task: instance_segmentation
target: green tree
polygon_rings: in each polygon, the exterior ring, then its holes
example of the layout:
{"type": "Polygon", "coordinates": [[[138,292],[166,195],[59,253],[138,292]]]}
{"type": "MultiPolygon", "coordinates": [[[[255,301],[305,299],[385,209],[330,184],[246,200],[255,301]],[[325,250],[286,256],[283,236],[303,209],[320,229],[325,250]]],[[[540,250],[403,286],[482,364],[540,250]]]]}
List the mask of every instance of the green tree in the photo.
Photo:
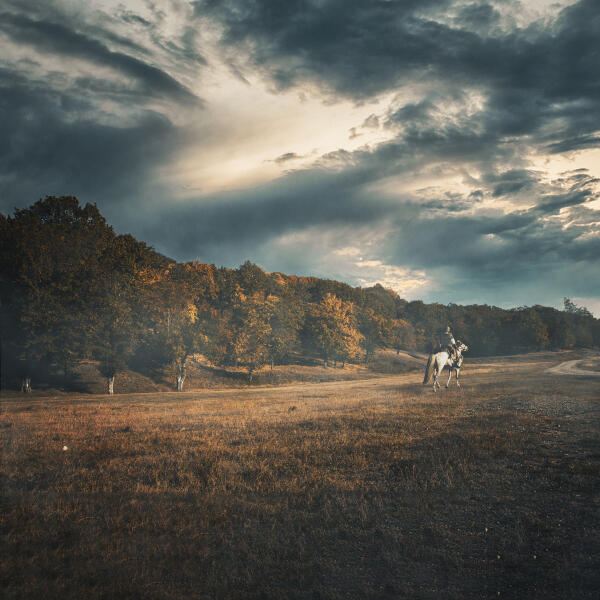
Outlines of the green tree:
{"type": "Polygon", "coordinates": [[[372,308],[366,308],[361,311],[359,317],[359,325],[362,336],[362,344],[365,351],[365,363],[372,359],[377,349],[389,346],[391,342],[392,338],[391,322],[382,315],[377,313],[372,308]]]}
{"type": "Polygon", "coordinates": [[[301,307],[294,302],[293,298],[270,295],[265,300],[270,329],[267,338],[267,348],[271,371],[274,365],[288,358],[292,352],[296,351],[299,345],[299,333],[303,315],[301,307]]]}
{"type": "Polygon", "coordinates": [[[390,324],[390,344],[396,351],[398,355],[402,349],[407,349],[411,350],[415,348],[416,344],[416,335],[414,327],[407,321],[403,319],[393,319],[390,324]]]}
{"type": "Polygon", "coordinates": [[[564,307],[564,311],[568,313],[582,316],[591,317],[593,316],[589,310],[585,307],[580,307],[571,301],[568,297],[564,297],[563,301],[564,307]]]}

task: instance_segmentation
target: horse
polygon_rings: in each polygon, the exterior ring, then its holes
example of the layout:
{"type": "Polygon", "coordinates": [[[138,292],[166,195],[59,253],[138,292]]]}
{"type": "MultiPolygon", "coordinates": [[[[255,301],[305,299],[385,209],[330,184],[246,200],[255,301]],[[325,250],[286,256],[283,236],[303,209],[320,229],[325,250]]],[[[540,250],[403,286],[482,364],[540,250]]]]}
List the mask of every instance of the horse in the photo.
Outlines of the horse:
{"type": "Polygon", "coordinates": [[[449,376],[445,387],[448,388],[451,380],[452,372],[456,370],[456,382],[458,387],[461,387],[458,379],[460,369],[463,362],[463,358],[462,353],[468,350],[468,346],[457,340],[456,345],[457,357],[456,361],[452,360],[449,353],[445,350],[440,352],[430,354],[426,368],[423,383],[424,386],[430,381],[433,374],[433,390],[435,391],[441,387],[438,381],[438,377],[445,367],[449,369],[449,376]]]}

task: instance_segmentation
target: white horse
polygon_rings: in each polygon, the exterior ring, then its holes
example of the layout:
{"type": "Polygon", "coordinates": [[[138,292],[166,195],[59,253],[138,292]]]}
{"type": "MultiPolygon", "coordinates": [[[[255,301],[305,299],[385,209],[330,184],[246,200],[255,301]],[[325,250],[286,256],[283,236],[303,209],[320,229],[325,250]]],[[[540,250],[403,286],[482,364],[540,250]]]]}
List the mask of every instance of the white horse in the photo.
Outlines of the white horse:
{"type": "Polygon", "coordinates": [[[448,388],[451,380],[452,372],[456,371],[456,382],[458,387],[460,387],[459,379],[459,372],[463,362],[463,358],[462,353],[468,350],[468,346],[458,340],[456,343],[457,355],[457,359],[454,361],[446,350],[430,355],[426,368],[423,383],[425,386],[430,381],[433,374],[433,390],[435,391],[441,387],[438,381],[438,377],[445,368],[449,368],[449,376],[445,387],[448,388]]]}

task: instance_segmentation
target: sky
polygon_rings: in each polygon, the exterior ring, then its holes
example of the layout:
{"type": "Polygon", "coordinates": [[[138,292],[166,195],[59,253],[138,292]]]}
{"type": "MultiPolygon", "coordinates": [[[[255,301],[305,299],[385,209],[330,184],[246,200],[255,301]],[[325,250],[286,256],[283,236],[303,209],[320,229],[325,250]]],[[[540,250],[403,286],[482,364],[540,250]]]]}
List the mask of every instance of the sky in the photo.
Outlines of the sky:
{"type": "Polygon", "coordinates": [[[145,0],[77,2],[73,0],[0,0],[0,213],[9,214],[47,195],[76,195],[82,203],[93,202],[118,233],[130,233],[177,261],[193,260],[234,267],[249,259],[269,271],[318,276],[363,286],[380,283],[410,300],[509,307],[539,304],[560,307],[565,295],[600,317],[600,5],[597,0],[493,0],[478,2],[458,0],[145,0]]]}

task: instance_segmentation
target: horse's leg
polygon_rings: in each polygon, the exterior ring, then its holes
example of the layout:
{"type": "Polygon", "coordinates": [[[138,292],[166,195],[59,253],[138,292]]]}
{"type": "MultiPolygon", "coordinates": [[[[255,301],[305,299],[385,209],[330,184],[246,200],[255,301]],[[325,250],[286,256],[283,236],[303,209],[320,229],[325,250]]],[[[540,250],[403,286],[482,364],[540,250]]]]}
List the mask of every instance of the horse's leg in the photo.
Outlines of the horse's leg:
{"type": "Polygon", "coordinates": [[[449,370],[449,374],[448,379],[446,384],[446,388],[448,388],[451,380],[452,373],[452,369],[450,366],[449,370]]]}
{"type": "Polygon", "coordinates": [[[438,375],[438,369],[437,362],[434,366],[433,377],[433,389],[434,393],[436,390],[436,386],[440,387],[437,379],[438,375]]]}
{"type": "Polygon", "coordinates": [[[457,387],[459,387],[460,389],[459,374],[460,368],[456,369],[456,379],[457,387]]]}
{"type": "Polygon", "coordinates": [[[441,376],[443,369],[439,364],[438,367],[436,371],[436,382],[437,390],[441,389],[441,386],[439,381],[439,377],[441,376]]]}

